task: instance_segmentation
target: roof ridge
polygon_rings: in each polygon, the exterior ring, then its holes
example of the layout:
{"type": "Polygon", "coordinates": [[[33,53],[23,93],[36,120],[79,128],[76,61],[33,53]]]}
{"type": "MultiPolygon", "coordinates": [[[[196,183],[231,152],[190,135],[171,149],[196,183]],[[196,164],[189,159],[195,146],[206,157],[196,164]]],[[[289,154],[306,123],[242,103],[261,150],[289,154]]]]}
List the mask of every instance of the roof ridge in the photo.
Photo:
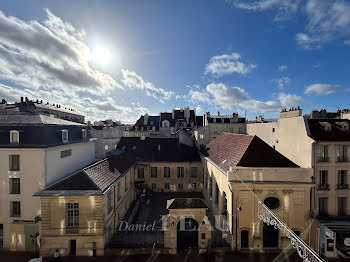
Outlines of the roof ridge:
{"type": "Polygon", "coordinates": [[[81,169],[84,171],[85,171],[85,170],[93,167],[109,159],[107,157],[90,165],[81,169]]]}

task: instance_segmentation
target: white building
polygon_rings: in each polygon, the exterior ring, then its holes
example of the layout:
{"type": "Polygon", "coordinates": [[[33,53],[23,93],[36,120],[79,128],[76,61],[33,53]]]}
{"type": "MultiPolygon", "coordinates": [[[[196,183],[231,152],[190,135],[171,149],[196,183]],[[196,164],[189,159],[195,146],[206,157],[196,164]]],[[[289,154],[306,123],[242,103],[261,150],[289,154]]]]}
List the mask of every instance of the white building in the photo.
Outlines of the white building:
{"type": "Polygon", "coordinates": [[[92,163],[95,158],[94,142],[90,141],[90,136],[85,125],[43,115],[33,114],[20,114],[8,115],[0,115],[0,232],[0,249],[4,248],[13,251],[35,251],[36,245],[36,238],[39,229],[37,222],[40,218],[40,200],[32,195],[41,190],[46,186],[92,163]]]}

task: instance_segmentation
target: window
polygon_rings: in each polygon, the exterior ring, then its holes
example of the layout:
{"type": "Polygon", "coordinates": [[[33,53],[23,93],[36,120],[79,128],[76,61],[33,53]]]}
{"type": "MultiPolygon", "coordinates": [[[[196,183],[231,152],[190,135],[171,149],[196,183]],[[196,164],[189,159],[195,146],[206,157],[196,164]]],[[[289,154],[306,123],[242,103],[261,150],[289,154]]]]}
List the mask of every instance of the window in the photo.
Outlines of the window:
{"type": "Polygon", "coordinates": [[[272,132],[275,132],[275,128],[272,128],[272,132]]]}
{"type": "Polygon", "coordinates": [[[143,179],[144,177],[144,168],[138,168],[138,177],[139,179],[143,179]]]}
{"type": "Polygon", "coordinates": [[[20,171],[20,156],[18,155],[9,155],[9,171],[20,171]]]}
{"type": "Polygon", "coordinates": [[[68,142],[68,130],[64,129],[66,130],[63,130],[61,131],[62,139],[63,142],[68,142]]]}
{"type": "Polygon", "coordinates": [[[61,151],[61,158],[64,158],[72,155],[72,150],[70,149],[66,150],[61,151]]]}
{"type": "Polygon", "coordinates": [[[20,194],[20,178],[10,178],[10,194],[20,194]]]}
{"type": "Polygon", "coordinates": [[[79,203],[67,203],[67,227],[79,227],[79,203]]]}
{"type": "Polygon", "coordinates": [[[191,188],[192,186],[192,190],[196,190],[196,183],[192,183],[191,188]]]}
{"type": "Polygon", "coordinates": [[[319,215],[322,216],[326,216],[328,213],[328,198],[326,197],[320,197],[319,200],[319,215]]]}
{"type": "Polygon", "coordinates": [[[209,195],[211,199],[212,197],[212,184],[213,182],[211,177],[209,177],[209,195]]]}
{"type": "Polygon", "coordinates": [[[178,178],[184,178],[184,167],[177,167],[177,172],[178,178]]]}
{"type": "Polygon", "coordinates": [[[109,214],[112,209],[112,190],[110,190],[109,192],[108,190],[107,197],[107,210],[109,214]]]}
{"type": "Polygon", "coordinates": [[[346,162],[348,161],[347,156],[347,146],[345,145],[338,145],[336,148],[336,152],[337,162],[346,162]]]}
{"type": "Polygon", "coordinates": [[[200,140],[203,140],[204,138],[204,134],[200,134],[200,140]]]}
{"type": "Polygon", "coordinates": [[[164,178],[170,178],[170,167],[164,167],[164,178]]]}
{"type": "Polygon", "coordinates": [[[0,224],[0,251],[3,247],[3,224],[0,224]]]}
{"type": "Polygon", "coordinates": [[[10,216],[13,217],[20,217],[21,215],[21,206],[19,201],[11,201],[10,204],[10,216]]]}
{"type": "Polygon", "coordinates": [[[347,214],[346,209],[347,211],[347,198],[345,197],[338,197],[338,216],[346,216],[347,214]]]}
{"type": "Polygon", "coordinates": [[[338,188],[342,187],[346,187],[347,183],[347,170],[338,170],[338,188]]]}
{"type": "Polygon", "coordinates": [[[247,230],[242,230],[241,233],[241,248],[248,248],[249,246],[249,231],[247,230]]]}
{"type": "Polygon", "coordinates": [[[157,178],[157,167],[151,167],[151,178],[157,178]]]}
{"type": "Polygon", "coordinates": [[[224,198],[223,213],[223,215],[227,217],[228,212],[227,207],[227,196],[225,192],[223,192],[224,198]]]}
{"type": "Polygon", "coordinates": [[[152,183],[152,190],[156,190],[157,187],[155,183],[152,183]]]}
{"type": "Polygon", "coordinates": [[[108,151],[109,150],[109,146],[107,145],[104,146],[105,151],[108,151]]]}
{"type": "Polygon", "coordinates": [[[218,206],[219,202],[219,189],[217,183],[216,185],[216,191],[215,198],[215,202],[218,206]]]}
{"type": "Polygon", "coordinates": [[[201,239],[205,239],[205,233],[201,233],[201,239]]]}
{"type": "Polygon", "coordinates": [[[321,145],[323,146],[318,146],[318,153],[317,151],[318,157],[318,162],[328,162],[328,146],[326,145],[321,145]]]}
{"type": "Polygon", "coordinates": [[[13,143],[19,143],[19,131],[13,130],[11,130],[10,133],[10,141],[11,145],[13,143]]]}
{"type": "Polygon", "coordinates": [[[280,202],[278,198],[274,197],[268,197],[264,200],[264,204],[270,209],[275,209],[279,207],[280,206],[280,202]]]}
{"type": "Polygon", "coordinates": [[[170,188],[170,184],[169,183],[165,183],[164,186],[165,190],[169,190],[170,188]]]}
{"type": "Polygon", "coordinates": [[[121,194],[120,183],[121,182],[117,183],[117,200],[119,201],[121,198],[121,194]]]}
{"type": "Polygon", "coordinates": [[[197,176],[197,167],[191,167],[191,178],[196,178],[197,176]]]}
{"type": "Polygon", "coordinates": [[[320,182],[319,189],[329,189],[328,180],[328,170],[320,170],[320,182]]]}
{"type": "Polygon", "coordinates": [[[178,185],[178,190],[183,190],[183,185],[184,184],[180,183],[178,185]]]}
{"type": "Polygon", "coordinates": [[[136,148],[135,144],[132,148],[133,151],[136,151],[137,146],[136,148]]]}
{"type": "Polygon", "coordinates": [[[82,129],[82,139],[86,139],[87,137],[87,133],[86,129],[82,129]]]}

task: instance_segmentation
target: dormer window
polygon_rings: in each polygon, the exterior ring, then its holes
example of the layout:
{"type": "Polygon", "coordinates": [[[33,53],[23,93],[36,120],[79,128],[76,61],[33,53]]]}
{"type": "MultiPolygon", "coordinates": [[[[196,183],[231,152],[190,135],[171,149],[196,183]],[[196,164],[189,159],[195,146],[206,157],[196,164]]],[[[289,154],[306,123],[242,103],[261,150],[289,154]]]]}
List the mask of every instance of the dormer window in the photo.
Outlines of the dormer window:
{"type": "Polygon", "coordinates": [[[87,135],[87,133],[86,129],[82,129],[82,139],[86,139],[87,135]]]}
{"type": "Polygon", "coordinates": [[[327,122],[320,122],[319,124],[323,127],[325,131],[331,131],[331,124],[327,122]]]}
{"type": "Polygon", "coordinates": [[[62,138],[62,142],[68,142],[68,130],[64,129],[66,130],[62,130],[61,132],[62,138]]]}
{"type": "Polygon", "coordinates": [[[10,143],[12,144],[19,143],[19,131],[15,130],[11,130],[10,133],[10,143]]]}

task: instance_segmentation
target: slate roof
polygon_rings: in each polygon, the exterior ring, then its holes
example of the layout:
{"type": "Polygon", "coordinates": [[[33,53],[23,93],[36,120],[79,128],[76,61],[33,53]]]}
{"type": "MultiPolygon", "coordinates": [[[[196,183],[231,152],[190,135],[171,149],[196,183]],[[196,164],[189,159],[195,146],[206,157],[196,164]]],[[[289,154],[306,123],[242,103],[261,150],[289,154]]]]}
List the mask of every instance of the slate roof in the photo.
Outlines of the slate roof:
{"type": "Polygon", "coordinates": [[[162,113],[160,113],[160,126],[161,126],[163,121],[166,120],[168,120],[170,124],[170,127],[174,127],[175,125],[175,119],[172,118],[172,113],[164,112],[162,113]]]}
{"type": "Polygon", "coordinates": [[[350,120],[344,119],[307,119],[307,122],[309,127],[310,133],[310,137],[315,140],[318,141],[350,141],[350,130],[341,130],[339,123],[343,122],[348,123],[348,124],[350,128],[350,120]],[[326,131],[322,125],[321,123],[328,123],[332,126],[330,131],[326,131]]]}
{"type": "Polygon", "coordinates": [[[44,148],[75,143],[82,142],[87,142],[91,137],[90,132],[87,132],[87,136],[84,140],[82,137],[82,129],[88,129],[86,125],[81,124],[47,116],[43,115],[33,114],[26,115],[20,114],[22,115],[0,115],[0,148],[44,148]],[[20,143],[16,144],[10,144],[10,131],[12,130],[19,131],[20,143]],[[62,132],[64,129],[68,130],[68,142],[62,142],[62,132]]]}
{"type": "Polygon", "coordinates": [[[172,199],[168,200],[167,205],[167,209],[184,209],[203,208],[208,208],[206,204],[204,203],[202,199],[198,198],[174,198],[176,199],[172,199]]]}
{"type": "Polygon", "coordinates": [[[144,116],[141,116],[133,126],[132,126],[130,130],[133,131],[135,131],[135,127],[138,126],[138,131],[141,131],[141,127],[144,127],[144,131],[153,131],[151,130],[147,130],[147,127],[152,127],[154,126],[157,132],[159,130],[159,126],[160,116],[148,116],[148,119],[146,124],[144,124],[144,116]],[[154,124],[151,124],[152,123],[154,124]]]}
{"type": "Polygon", "coordinates": [[[114,165],[111,169],[107,158],[103,160],[95,163],[71,175],[62,179],[54,184],[48,186],[43,190],[35,194],[35,196],[52,195],[91,195],[93,191],[95,195],[100,195],[104,193],[109,187],[120,179],[133,164],[133,162],[129,161],[124,162],[122,161],[117,161],[120,164],[114,165]]]}
{"type": "Polygon", "coordinates": [[[271,147],[258,137],[254,136],[239,134],[224,133],[211,142],[204,148],[201,151],[203,155],[207,157],[223,170],[228,172],[230,167],[240,166],[245,167],[298,167],[297,165],[271,147]]]}
{"type": "Polygon", "coordinates": [[[121,150],[127,153],[129,159],[134,159],[137,161],[144,161],[167,162],[193,162],[200,161],[200,157],[195,147],[193,147],[183,144],[179,143],[178,138],[159,138],[147,137],[143,140],[139,137],[121,137],[120,141],[117,146],[117,149],[121,150]]]}

